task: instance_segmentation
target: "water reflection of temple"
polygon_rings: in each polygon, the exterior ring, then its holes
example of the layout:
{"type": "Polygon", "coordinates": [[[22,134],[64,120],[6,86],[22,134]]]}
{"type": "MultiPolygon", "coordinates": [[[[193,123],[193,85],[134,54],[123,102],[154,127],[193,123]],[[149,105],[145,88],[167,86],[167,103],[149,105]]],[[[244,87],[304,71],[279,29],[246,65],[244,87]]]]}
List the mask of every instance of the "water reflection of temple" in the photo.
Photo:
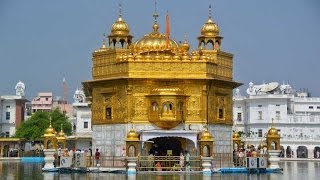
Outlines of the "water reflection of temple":
{"type": "MultiPolygon", "coordinates": [[[[154,13],[154,20],[151,33],[145,35],[137,40],[133,40],[129,26],[122,16],[120,7],[119,16],[111,28],[111,32],[108,38],[108,47],[103,39],[102,47],[93,52],[92,80],[83,83],[86,95],[91,103],[93,136],[92,141],[93,149],[99,148],[100,152],[106,156],[121,156],[126,146],[126,137],[132,127],[138,134],[139,143],[138,154],[147,154],[151,153],[165,155],[171,153],[175,155],[187,151],[196,155],[200,154],[199,150],[200,138],[211,135],[214,139],[213,153],[232,153],[232,90],[241,84],[233,81],[233,55],[222,50],[221,46],[222,42],[218,25],[213,21],[210,10],[209,17],[202,27],[199,27],[201,33],[198,39],[198,48],[190,52],[190,46],[186,40],[181,44],[169,37],[169,33],[162,34],[157,20],[158,16],[157,12],[154,13]]],[[[213,150],[208,148],[208,152],[213,150]]]]}

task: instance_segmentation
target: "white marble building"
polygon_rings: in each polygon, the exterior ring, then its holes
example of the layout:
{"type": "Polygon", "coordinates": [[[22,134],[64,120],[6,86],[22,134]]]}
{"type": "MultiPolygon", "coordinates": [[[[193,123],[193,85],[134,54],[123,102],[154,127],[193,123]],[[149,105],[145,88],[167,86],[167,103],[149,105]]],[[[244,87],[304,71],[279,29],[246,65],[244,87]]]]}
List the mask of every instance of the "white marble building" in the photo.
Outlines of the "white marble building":
{"type": "Polygon", "coordinates": [[[25,117],[25,103],[29,101],[25,98],[25,85],[23,82],[19,81],[16,85],[15,87],[16,93],[15,95],[4,95],[0,96],[0,137],[10,137],[14,135],[16,131],[16,128],[20,126],[20,124],[24,121],[25,117]]]}
{"type": "Polygon", "coordinates": [[[86,102],[85,97],[85,96],[82,89],[77,89],[74,94],[74,103],[72,104],[74,109],[74,117],[69,119],[71,122],[73,126],[73,135],[69,136],[68,137],[68,141],[72,149],[74,147],[77,149],[87,149],[91,148],[92,144],[92,136],[91,115],[91,110],[88,102],[86,102]]]}
{"type": "Polygon", "coordinates": [[[273,120],[274,125],[278,130],[281,136],[281,144],[286,152],[284,153],[290,157],[289,151],[293,152],[293,157],[304,157],[313,158],[319,156],[320,148],[320,98],[310,97],[307,92],[297,92],[288,84],[284,84],[280,85],[276,82],[266,83],[268,84],[254,85],[251,81],[246,92],[248,96],[242,96],[239,89],[235,90],[233,101],[233,117],[237,131],[245,133],[242,137],[245,141],[253,145],[257,145],[260,144],[271,125],[273,120]]]}

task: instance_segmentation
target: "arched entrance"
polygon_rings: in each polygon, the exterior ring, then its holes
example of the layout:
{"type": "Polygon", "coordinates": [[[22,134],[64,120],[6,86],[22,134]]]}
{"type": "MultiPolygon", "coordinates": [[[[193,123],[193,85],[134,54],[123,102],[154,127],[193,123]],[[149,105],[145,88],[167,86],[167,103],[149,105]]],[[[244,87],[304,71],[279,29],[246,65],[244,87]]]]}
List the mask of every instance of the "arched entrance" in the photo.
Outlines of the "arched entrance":
{"type": "Polygon", "coordinates": [[[306,146],[298,146],[297,151],[297,158],[307,158],[308,156],[308,150],[306,146]]]}
{"type": "Polygon", "coordinates": [[[285,151],[283,146],[281,144],[280,149],[281,151],[279,157],[283,158],[285,155],[285,151]]]}
{"type": "Polygon", "coordinates": [[[154,138],[150,140],[154,142],[152,146],[149,151],[149,154],[152,154],[156,156],[165,156],[169,155],[174,156],[179,156],[180,152],[184,152],[183,151],[181,140],[183,138],[175,137],[157,137],[159,138],[154,138]]]}
{"type": "Polygon", "coordinates": [[[314,158],[320,158],[320,147],[318,146],[317,145],[314,149],[314,158]]]}
{"type": "Polygon", "coordinates": [[[287,158],[291,158],[292,156],[292,150],[290,146],[287,146],[286,151],[286,156],[287,158]]]}

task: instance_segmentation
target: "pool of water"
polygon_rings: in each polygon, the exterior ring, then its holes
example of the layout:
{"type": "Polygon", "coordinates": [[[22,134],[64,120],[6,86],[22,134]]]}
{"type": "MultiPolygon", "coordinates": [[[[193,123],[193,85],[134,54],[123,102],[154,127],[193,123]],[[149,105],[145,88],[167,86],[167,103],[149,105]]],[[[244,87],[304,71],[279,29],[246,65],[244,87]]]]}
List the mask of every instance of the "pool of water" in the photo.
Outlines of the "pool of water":
{"type": "Polygon", "coordinates": [[[47,179],[57,180],[61,179],[66,180],[89,180],[93,179],[98,180],[100,179],[117,180],[133,179],[140,180],[150,179],[161,180],[183,180],[212,179],[235,180],[265,180],[263,179],[274,180],[280,179],[283,180],[289,180],[298,179],[296,180],[319,179],[320,177],[320,162],[307,162],[295,161],[281,162],[280,166],[283,168],[283,173],[257,174],[224,174],[216,173],[209,176],[205,176],[201,174],[185,174],[181,173],[166,175],[149,174],[143,173],[138,174],[134,177],[130,176],[129,177],[125,174],[99,173],[88,173],[80,174],[82,173],[62,174],[56,173],[42,172],[42,163],[27,163],[4,161],[0,161],[0,179],[30,179],[34,180],[47,179]]]}

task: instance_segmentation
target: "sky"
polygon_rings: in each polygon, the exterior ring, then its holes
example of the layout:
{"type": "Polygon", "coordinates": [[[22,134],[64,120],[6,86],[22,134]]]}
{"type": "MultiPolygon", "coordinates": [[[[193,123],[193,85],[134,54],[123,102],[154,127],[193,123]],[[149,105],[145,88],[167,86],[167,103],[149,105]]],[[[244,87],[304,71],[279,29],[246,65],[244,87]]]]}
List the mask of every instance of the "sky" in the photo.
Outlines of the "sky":
{"type": "MultiPolygon", "coordinates": [[[[151,32],[153,22],[154,0],[60,0],[54,1],[32,0],[0,0],[0,95],[8,95],[15,94],[15,85],[20,80],[26,84],[26,96],[30,100],[37,96],[37,92],[53,92],[54,96],[63,96],[62,78],[66,77],[68,101],[72,101],[73,94],[77,87],[81,87],[81,82],[91,80],[92,52],[101,46],[103,33],[110,34],[111,27],[118,17],[118,5],[121,1],[123,17],[130,27],[130,32],[134,37],[134,41],[140,39],[143,35],[151,32]]],[[[235,0],[157,0],[157,9],[159,16],[160,31],[165,34],[165,17],[167,10],[170,15],[170,22],[171,38],[178,42],[184,40],[186,35],[192,49],[196,49],[201,28],[208,18],[208,6],[212,4],[212,17],[220,29],[220,33],[224,38],[221,46],[221,50],[234,54],[234,80],[245,84],[240,88],[243,95],[250,81],[256,84],[275,81],[282,83],[289,83],[297,90],[305,88],[314,96],[320,96],[320,1],[316,0],[247,0],[243,1],[235,0]]]]}

